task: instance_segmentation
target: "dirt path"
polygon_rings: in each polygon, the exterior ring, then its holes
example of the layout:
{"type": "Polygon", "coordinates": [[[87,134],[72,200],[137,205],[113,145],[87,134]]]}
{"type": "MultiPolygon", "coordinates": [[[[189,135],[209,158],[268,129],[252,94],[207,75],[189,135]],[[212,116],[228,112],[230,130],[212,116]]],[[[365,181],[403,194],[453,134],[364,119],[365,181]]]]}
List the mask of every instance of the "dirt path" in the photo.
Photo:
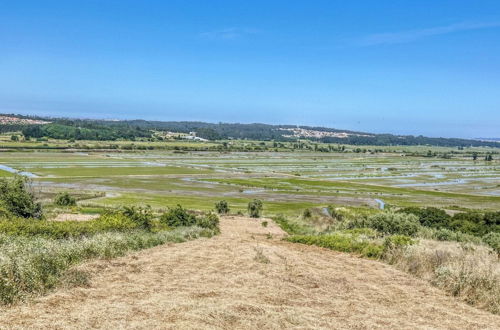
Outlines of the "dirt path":
{"type": "Polygon", "coordinates": [[[334,328],[393,328],[402,329],[429,328],[480,329],[500,327],[500,317],[470,307],[419,281],[384,264],[314,247],[288,243],[279,240],[282,231],[272,223],[266,228],[260,225],[261,220],[228,217],[221,220],[222,234],[217,237],[161,246],[109,261],[97,261],[84,266],[96,273],[90,287],[60,290],[29,304],[0,309],[0,328],[93,328],[112,329],[127,328],[158,329],[215,328],[219,329],[334,328]]]}

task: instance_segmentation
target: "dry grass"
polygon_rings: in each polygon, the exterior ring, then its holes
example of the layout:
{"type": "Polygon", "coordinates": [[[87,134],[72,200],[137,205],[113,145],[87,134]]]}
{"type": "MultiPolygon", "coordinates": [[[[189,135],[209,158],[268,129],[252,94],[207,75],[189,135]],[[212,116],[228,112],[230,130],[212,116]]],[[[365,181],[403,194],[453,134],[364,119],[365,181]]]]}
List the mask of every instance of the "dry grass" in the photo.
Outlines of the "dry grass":
{"type": "Polygon", "coordinates": [[[283,233],[272,221],[265,229],[258,219],[226,217],[221,220],[222,234],[213,238],[160,246],[118,259],[88,263],[80,269],[94,274],[88,287],[63,289],[29,304],[0,309],[0,324],[7,328],[48,328],[53,329],[86,328],[116,329],[120,328],[161,329],[173,328],[178,329],[255,329],[303,328],[312,329],[351,328],[393,328],[404,329],[427,328],[470,329],[500,328],[500,317],[467,305],[424,282],[380,262],[357,258],[325,249],[280,241],[283,233]],[[256,251],[260,251],[270,260],[267,264],[255,260],[256,251]]]}
{"type": "Polygon", "coordinates": [[[451,242],[443,242],[428,240],[423,240],[418,244],[410,247],[403,251],[399,251],[389,259],[390,263],[403,270],[424,279],[472,305],[488,310],[494,313],[500,313],[500,266],[497,253],[484,246],[451,242]]]}
{"type": "Polygon", "coordinates": [[[64,213],[60,213],[62,214],[58,214],[55,218],[49,220],[52,221],[87,221],[95,219],[99,217],[99,214],[80,214],[64,213]]]}

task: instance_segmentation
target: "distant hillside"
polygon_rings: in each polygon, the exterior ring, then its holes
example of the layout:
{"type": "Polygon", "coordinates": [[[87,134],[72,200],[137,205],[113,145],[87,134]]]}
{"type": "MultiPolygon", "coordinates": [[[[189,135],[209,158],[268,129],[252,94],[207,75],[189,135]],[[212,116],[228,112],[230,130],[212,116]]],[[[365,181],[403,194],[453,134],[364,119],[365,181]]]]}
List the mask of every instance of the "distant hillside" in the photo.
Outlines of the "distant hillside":
{"type": "MultiPolygon", "coordinates": [[[[500,142],[486,139],[435,138],[420,136],[384,134],[377,134],[321,127],[286,125],[273,125],[257,123],[248,124],[232,123],[212,123],[189,121],[158,121],[136,120],[98,120],[36,117],[13,115],[4,115],[11,118],[16,117],[23,120],[22,129],[25,135],[31,137],[47,137],[64,139],[87,140],[102,140],[133,139],[139,137],[151,137],[154,131],[162,131],[174,133],[192,133],[198,137],[210,140],[233,139],[292,141],[299,139],[306,139],[319,142],[358,145],[375,145],[379,146],[396,145],[421,145],[455,147],[484,146],[499,148],[500,142]]],[[[1,128],[2,124],[0,121],[0,132],[7,131],[1,128]]]]}

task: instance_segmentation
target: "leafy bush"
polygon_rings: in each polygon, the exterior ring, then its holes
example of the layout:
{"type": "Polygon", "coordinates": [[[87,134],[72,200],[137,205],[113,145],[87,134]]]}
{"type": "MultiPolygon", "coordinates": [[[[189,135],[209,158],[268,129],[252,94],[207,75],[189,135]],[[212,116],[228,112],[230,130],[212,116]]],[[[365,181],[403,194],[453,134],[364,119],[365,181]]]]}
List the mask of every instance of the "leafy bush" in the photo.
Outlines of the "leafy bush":
{"type": "Polygon", "coordinates": [[[481,236],[485,235],[490,232],[500,232],[500,212],[487,212],[469,211],[455,214],[452,218],[450,224],[450,228],[457,231],[474,235],[481,236]]]}
{"type": "Polygon", "coordinates": [[[311,210],[308,208],[306,208],[303,212],[303,218],[310,218],[312,215],[311,210]]]}
{"type": "Polygon", "coordinates": [[[358,227],[365,227],[372,228],[384,234],[399,234],[404,235],[413,236],[419,231],[420,225],[418,217],[412,214],[398,213],[388,211],[379,213],[369,216],[366,220],[356,223],[358,227]]]}
{"type": "Polygon", "coordinates": [[[170,227],[191,226],[195,225],[197,222],[197,218],[192,214],[191,214],[180,205],[173,208],[169,208],[167,212],[163,214],[160,218],[160,222],[164,223],[170,227]]]}
{"type": "Polygon", "coordinates": [[[214,213],[211,212],[207,214],[207,215],[199,217],[196,218],[196,225],[202,228],[205,228],[217,231],[219,231],[219,217],[214,213]]]}
{"type": "Polygon", "coordinates": [[[139,227],[147,230],[151,230],[153,225],[152,223],[153,219],[153,215],[151,207],[149,205],[145,207],[133,207],[135,206],[127,207],[123,207],[122,214],[128,218],[139,227]]]}
{"type": "Polygon", "coordinates": [[[479,244],[481,243],[481,239],[479,237],[464,233],[455,231],[448,229],[442,228],[437,230],[436,230],[432,238],[441,241],[451,241],[471,243],[479,244]]]}
{"type": "Polygon", "coordinates": [[[254,200],[248,203],[248,212],[250,217],[254,218],[258,218],[261,216],[261,212],[263,208],[263,204],[261,200],[255,199],[254,200]]]}
{"type": "Polygon", "coordinates": [[[500,254],[500,233],[495,233],[491,232],[483,236],[482,240],[492,248],[499,254],[500,254]]]}
{"type": "Polygon", "coordinates": [[[385,238],[384,243],[384,247],[386,250],[389,249],[397,249],[415,244],[415,242],[411,237],[403,235],[392,235],[394,236],[389,236],[385,238]]]}
{"type": "Polygon", "coordinates": [[[432,207],[421,208],[415,207],[408,207],[402,209],[397,212],[401,213],[414,214],[419,218],[421,225],[428,227],[440,228],[441,227],[448,227],[451,217],[443,210],[438,208],[432,207]]]}
{"type": "Polygon", "coordinates": [[[227,201],[223,200],[222,200],[215,204],[215,208],[217,212],[217,213],[221,214],[225,214],[229,213],[230,210],[227,201]]]}
{"type": "Polygon", "coordinates": [[[35,196],[31,188],[31,182],[28,178],[20,176],[16,176],[10,179],[5,178],[0,180],[0,209],[6,210],[10,214],[14,216],[26,218],[41,218],[43,214],[41,204],[35,200],[35,196]]]}
{"type": "Polygon", "coordinates": [[[60,193],[55,197],[54,202],[56,205],[61,206],[75,206],[76,204],[76,199],[67,192],[62,192],[64,193],[60,193]]]}

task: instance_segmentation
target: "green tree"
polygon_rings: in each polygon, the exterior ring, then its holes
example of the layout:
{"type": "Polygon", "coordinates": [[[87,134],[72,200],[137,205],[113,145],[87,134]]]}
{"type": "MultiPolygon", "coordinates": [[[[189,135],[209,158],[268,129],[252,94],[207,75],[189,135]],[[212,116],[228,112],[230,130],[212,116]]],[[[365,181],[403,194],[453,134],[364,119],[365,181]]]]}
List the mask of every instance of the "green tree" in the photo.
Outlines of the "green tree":
{"type": "Polygon", "coordinates": [[[15,176],[14,178],[8,179],[0,179],[0,209],[3,209],[15,216],[26,218],[41,218],[43,214],[41,204],[37,202],[31,185],[31,181],[27,178],[22,176],[15,176]]]}
{"type": "Polygon", "coordinates": [[[221,214],[225,214],[229,213],[230,210],[227,201],[223,200],[222,200],[215,204],[215,208],[217,212],[217,213],[221,214]]]}
{"type": "Polygon", "coordinates": [[[261,216],[261,212],[263,208],[263,204],[261,200],[255,199],[254,200],[248,203],[248,212],[250,217],[254,218],[258,218],[261,216]]]}
{"type": "Polygon", "coordinates": [[[180,205],[173,208],[169,208],[169,210],[160,217],[160,221],[171,227],[188,226],[192,226],[196,224],[197,220],[195,216],[191,214],[180,205]]]}

